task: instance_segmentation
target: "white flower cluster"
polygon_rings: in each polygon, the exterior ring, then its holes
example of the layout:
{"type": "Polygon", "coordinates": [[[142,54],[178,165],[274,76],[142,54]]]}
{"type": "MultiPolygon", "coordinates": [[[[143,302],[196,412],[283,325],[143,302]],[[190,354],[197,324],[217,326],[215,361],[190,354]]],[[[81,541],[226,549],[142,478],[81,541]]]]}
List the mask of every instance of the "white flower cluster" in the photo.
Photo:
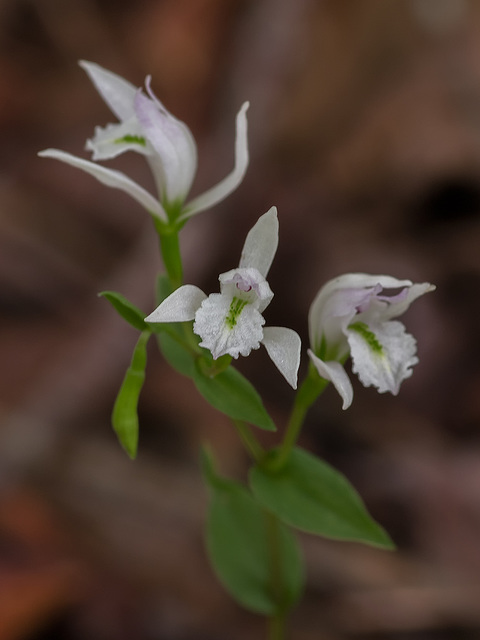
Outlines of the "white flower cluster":
{"type": "MultiPolygon", "coordinates": [[[[249,162],[247,136],[246,101],[236,116],[235,166],[232,172],[210,190],[190,201],[187,197],[197,170],[197,147],[189,128],[170,114],[152,92],[148,76],[143,91],[117,75],[93,63],[82,61],[81,65],[119,122],[95,129],[95,136],[85,146],[93,155],[92,162],[55,149],[46,149],[39,155],[58,159],[91,174],[104,184],[123,190],[164,223],[183,223],[186,219],[226,198],[242,181],[249,162]],[[97,161],[111,159],[127,151],[143,154],[151,169],[157,189],[156,197],[122,173],[99,165],[97,161]]],[[[353,398],[352,385],[343,365],[348,356],[352,357],[353,369],[365,386],[375,385],[379,392],[398,393],[401,382],[412,374],[411,367],[417,363],[416,341],[395,318],[402,314],[416,298],[436,288],[428,283],[417,284],[388,276],[353,273],[335,278],[321,288],[310,309],[309,318],[310,347],[308,354],[320,376],[332,382],[343,399],[343,408],[350,406],[353,398]]],[[[300,337],[292,329],[266,326],[262,315],[274,296],[266,279],[278,245],[277,209],[273,207],[257,221],[247,236],[238,267],[219,276],[220,292],[208,296],[195,285],[183,285],[169,296],[145,320],[154,323],[194,321],[193,330],[201,339],[200,346],[209,350],[215,359],[227,354],[235,358],[248,355],[263,344],[274,363],[292,387],[296,388],[301,346],[300,337]]]]}

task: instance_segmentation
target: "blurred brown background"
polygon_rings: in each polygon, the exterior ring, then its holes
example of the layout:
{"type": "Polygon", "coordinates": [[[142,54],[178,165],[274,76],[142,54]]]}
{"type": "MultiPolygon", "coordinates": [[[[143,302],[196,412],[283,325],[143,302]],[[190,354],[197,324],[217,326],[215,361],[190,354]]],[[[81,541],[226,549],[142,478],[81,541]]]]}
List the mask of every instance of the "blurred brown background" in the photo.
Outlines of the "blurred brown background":
{"type": "MultiPolygon", "coordinates": [[[[249,99],[251,165],[242,186],[227,201],[189,222],[182,235],[187,281],[215,292],[217,274],[236,265],[246,231],[273,203],[279,207],[281,243],[268,280],[276,294],[267,314],[267,323],[294,327],[307,344],[307,312],[316,291],[327,279],[347,271],[366,271],[437,283],[438,291],[417,302],[404,320],[419,342],[420,363],[395,399],[355,384],[354,405],[342,413],[339,398],[331,388],[309,414],[302,443],[345,472],[400,547],[391,553],[300,536],[308,568],[308,591],[292,618],[294,640],[460,640],[480,638],[480,343],[480,3],[473,0],[3,0],[0,6],[0,354],[0,640],[233,640],[263,638],[263,621],[233,604],[218,584],[205,559],[201,534],[206,500],[197,462],[200,443],[210,441],[228,474],[243,478],[247,462],[230,424],[198,399],[190,382],[169,371],[151,344],[146,387],[142,395],[139,457],[133,464],[119,447],[109,424],[110,411],[135,341],[135,333],[95,293],[105,289],[119,290],[147,312],[153,308],[152,281],[161,267],[150,219],[136,203],[72,168],[35,156],[38,150],[54,146],[80,155],[93,127],[113,120],[76,60],[93,60],[140,86],[148,73],[166,106],[190,126],[198,142],[200,164],[194,193],[209,187],[228,172],[233,161],[234,116],[243,101],[249,99]]],[[[240,368],[260,388],[273,415],[283,426],[293,395],[261,350],[240,362],[240,368]]],[[[151,179],[142,158],[127,154],[113,164],[149,187],[151,179]]]]}

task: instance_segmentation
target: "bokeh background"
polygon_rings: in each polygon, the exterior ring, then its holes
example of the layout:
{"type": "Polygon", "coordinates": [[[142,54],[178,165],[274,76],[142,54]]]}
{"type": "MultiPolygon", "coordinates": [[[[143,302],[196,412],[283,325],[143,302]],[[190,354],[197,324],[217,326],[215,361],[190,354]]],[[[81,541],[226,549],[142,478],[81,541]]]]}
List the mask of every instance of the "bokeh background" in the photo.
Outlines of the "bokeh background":
{"type": "MultiPolygon", "coordinates": [[[[364,271],[436,283],[438,290],[415,303],[404,320],[418,340],[420,362],[397,398],[355,385],[354,406],[342,413],[339,398],[330,388],[309,414],[301,443],[343,470],[399,546],[396,554],[301,535],[309,575],[305,597],[292,616],[294,640],[460,640],[480,638],[480,2],[469,0],[1,0],[0,15],[0,640],[232,640],[264,638],[264,621],[238,608],[221,589],[204,556],[202,532],[206,501],[198,464],[199,445],[210,441],[226,473],[242,479],[247,461],[230,424],[199,399],[190,382],[171,372],[151,344],[146,385],[142,395],[139,457],[133,464],[121,450],[110,427],[110,411],[137,336],[96,293],[106,289],[119,290],[147,312],[153,308],[153,279],[161,267],[151,221],[136,203],[74,169],[36,156],[38,150],[54,146],[80,155],[94,127],[113,120],[76,60],[93,60],[139,85],[151,73],[154,90],[172,112],[189,124],[198,142],[200,164],[194,192],[210,187],[230,170],[233,160],[234,117],[243,100],[249,99],[251,165],[242,186],[227,201],[189,222],[182,235],[187,281],[215,292],[218,273],[235,267],[246,231],[274,203],[279,209],[281,244],[268,280],[276,294],[266,321],[295,328],[306,342],[308,306],[322,283],[343,272],[364,271]]],[[[258,387],[279,424],[284,425],[293,394],[260,350],[238,365],[258,387]]],[[[142,158],[127,154],[112,164],[149,187],[151,179],[142,158]]]]}

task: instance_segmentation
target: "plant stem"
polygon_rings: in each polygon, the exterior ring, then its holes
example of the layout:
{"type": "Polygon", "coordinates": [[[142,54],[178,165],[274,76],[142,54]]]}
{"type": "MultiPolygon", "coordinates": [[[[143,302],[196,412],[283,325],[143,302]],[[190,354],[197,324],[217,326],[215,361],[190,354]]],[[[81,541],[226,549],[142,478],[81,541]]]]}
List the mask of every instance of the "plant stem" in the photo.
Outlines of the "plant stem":
{"type": "Polygon", "coordinates": [[[268,640],[283,640],[285,637],[285,625],[286,617],[284,605],[285,596],[284,591],[284,586],[281,543],[280,535],[281,533],[279,520],[273,513],[266,511],[266,522],[271,581],[271,591],[278,608],[276,613],[269,618],[268,625],[268,640]]]}
{"type": "Polygon", "coordinates": [[[154,222],[159,237],[161,253],[168,276],[173,287],[175,289],[181,286],[183,281],[183,270],[179,239],[179,229],[175,226],[166,224],[155,220],[154,222]]]}
{"type": "Polygon", "coordinates": [[[297,441],[307,412],[312,404],[328,385],[328,381],[320,377],[314,367],[310,366],[308,373],[297,392],[287,428],[284,438],[275,461],[275,467],[280,468],[286,461],[290,453],[297,441]]]}
{"type": "Polygon", "coordinates": [[[285,631],[285,615],[282,613],[273,616],[268,619],[268,640],[285,640],[286,636],[285,631]]]}
{"type": "Polygon", "coordinates": [[[247,424],[240,420],[231,419],[242,441],[254,460],[258,462],[264,457],[265,451],[247,424]]]}

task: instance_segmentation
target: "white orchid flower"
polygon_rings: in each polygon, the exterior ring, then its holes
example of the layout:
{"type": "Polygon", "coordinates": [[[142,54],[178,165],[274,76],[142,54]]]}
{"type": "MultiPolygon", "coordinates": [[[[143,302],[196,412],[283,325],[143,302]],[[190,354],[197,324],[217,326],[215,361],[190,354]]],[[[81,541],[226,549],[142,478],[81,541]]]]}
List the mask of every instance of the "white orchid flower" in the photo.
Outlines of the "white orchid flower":
{"type": "Polygon", "coordinates": [[[193,332],[202,338],[200,345],[210,351],[215,359],[227,354],[235,358],[248,355],[254,349],[258,349],[262,343],[275,365],[293,388],[297,387],[297,376],[300,359],[301,340],[297,333],[291,329],[279,327],[264,327],[265,321],[262,314],[274,296],[266,278],[278,246],[278,223],[276,206],[262,216],[248,233],[242,252],[239,267],[220,275],[220,292],[208,296],[196,286],[185,285],[177,289],[158,306],[145,320],[154,323],[194,321],[193,332]]]}
{"type": "Polygon", "coordinates": [[[411,376],[413,367],[418,361],[416,354],[416,339],[406,332],[403,323],[391,319],[403,314],[414,300],[426,293],[434,290],[435,286],[428,283],[414,284],[409,280],[399,280],[390,276],[356,273],[343,275],[330,281],[323,286],[312,303],[309,314],[309,329],[311,348],[308,353],[320,376],[332,382],[343,399],[343,410],[349,407],[353,398],[352,385],[342,364],[349,354],[352,358],[352,368],[364,386],[374,385],[380,393],[389,391],[396,396],[403,380],[411,376]],[[393,290],[389,296],[388,290],[393,290]]]}
{"type": "Polygon", "coordinates": [[[243,179],[249,160],[247,138],[247,121],[246,112],[250,103],[245,102],[236,117],[235,165],[233,171],[211,189],[187,203],[186,199],[197,171],[197,150],[195,141],[188,127],[169,113],[153,93],[150,87],[150,77],[147,77],[145,85],[147,94],[119,76],[91,62],[79,61],[103,99],[117,117],[120,123],[95,128],[95,136],[85,144],[92,153],[94,163],[56,149],[47,149],[38,154],[43,157],[55,158],[89,173],[108,186],[120,189],[127,193],[151,213],[165,223],[169,221],[168,213],[174,212],[179,223],[220,202],[236,189],[243,179]],[[96,161],[111,159],[131,149],[145,156],[153,173],[158,193],[156,197],[122,173],[96,164],[96,161]]]}

